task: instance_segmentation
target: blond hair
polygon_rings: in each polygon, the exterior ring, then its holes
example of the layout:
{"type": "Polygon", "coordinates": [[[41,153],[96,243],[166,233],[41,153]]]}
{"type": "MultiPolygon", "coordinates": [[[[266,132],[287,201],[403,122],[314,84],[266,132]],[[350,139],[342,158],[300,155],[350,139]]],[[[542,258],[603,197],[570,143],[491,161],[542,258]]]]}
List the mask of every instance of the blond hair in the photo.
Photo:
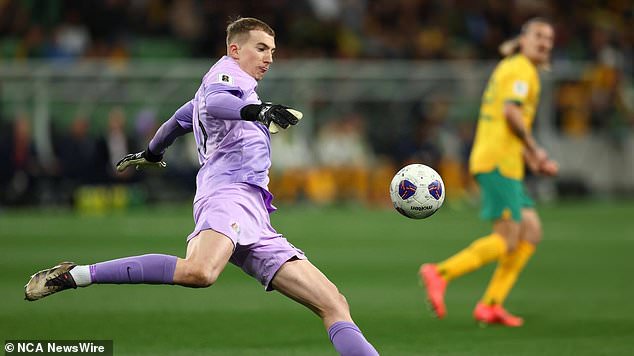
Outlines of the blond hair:
{"type": "Polygon", "coordinates": [[[258,19],[254,18],[250,18],[239,18],[235,20],[228,24],[226,31],[227,34],[226,43],[228,47],[232,43],[236,42],[240,43],[244,41],[251,30],[259,30],[263,31],[272,37],[276,36],[274,30],[268,25],[264,22],[258,19]]]}
{"type": "Polygon", "coordinates": [[[507,57],[519,53],[521,49],[519,39],[523,34],[527,32],[531,25],[538,23],[541,24],[546,24],[552,26],[551,22],[544,18],[540,17],[536,17],[530,19],[523,24],[521,28],[520,34],[512,38],[505,41],[498,47],[500,53],[503,57],[507,57]]]}

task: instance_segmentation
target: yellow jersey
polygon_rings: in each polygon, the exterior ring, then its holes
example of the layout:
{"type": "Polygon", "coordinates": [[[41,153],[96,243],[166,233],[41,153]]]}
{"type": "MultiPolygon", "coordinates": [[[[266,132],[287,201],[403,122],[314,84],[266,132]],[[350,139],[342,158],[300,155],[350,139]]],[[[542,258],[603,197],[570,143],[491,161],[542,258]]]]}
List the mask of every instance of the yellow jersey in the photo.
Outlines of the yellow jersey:
{"type": "Polygon", "coordinates": [[[540,90],[540,83],[537,68],[528,58],[521,54],[517,54],[503,59],[497,66],[491,76],[483,94],[474,143],[471,152],[469,166],[472,174],[491,172],[497,168],[504,177],[521,180],[524,176],[523,143],[512,131],[504,114],[504,105],[508,102],[514,102],[521,107],[526,130],[531,131],[538,103],[540,90]]]}

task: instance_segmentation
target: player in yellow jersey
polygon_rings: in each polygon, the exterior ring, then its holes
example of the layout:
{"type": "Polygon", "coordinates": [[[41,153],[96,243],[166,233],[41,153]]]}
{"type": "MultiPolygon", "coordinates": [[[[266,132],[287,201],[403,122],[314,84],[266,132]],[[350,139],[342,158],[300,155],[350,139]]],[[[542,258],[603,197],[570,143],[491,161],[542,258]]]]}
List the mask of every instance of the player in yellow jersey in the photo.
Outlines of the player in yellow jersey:
{"type": "Polygon", "coordinates": [[[512,315],[503,308],[503,304],[518,276],[540,241],[542,233],[541,223],[533,202],[528,196],[523,181],[525,164],[536,174],[551,176],[558,174],[558,166],[536,142],[531,132],[540,92],[538,68],[548,66],[554,38],[553,26],[543,19],[535,18],[525,23],[518,37],[502,45],[500,49],[505,58],[498,64],[491,76],[484,93],[473,147],[470,158],[470,170],[481,189],[482,201],[481,217],[493,222],[492,233],[478,239],[465,249],[437,264],[428,263],[421,266],[419,273],[426,288],[428,303],[438,318],[446,316],[444,297],[447,282],[497,260],[497,267],[486,291],[474,310],[474,319],[485,324],[501,324],[507,326],[521,326],[524,320],[512,315]]]}

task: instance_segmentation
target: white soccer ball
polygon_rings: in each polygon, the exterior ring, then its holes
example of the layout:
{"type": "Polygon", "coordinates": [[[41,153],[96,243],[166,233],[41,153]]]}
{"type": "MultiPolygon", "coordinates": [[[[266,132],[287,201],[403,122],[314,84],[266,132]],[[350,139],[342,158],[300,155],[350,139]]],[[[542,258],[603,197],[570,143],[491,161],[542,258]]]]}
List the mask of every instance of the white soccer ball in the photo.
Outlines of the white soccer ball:
{"type": "Polygon", "coordinates": [[[411,164],[404,167],[396,173],[390,184],[390,196],[395,209],[404,216],[415,219],[424,219],[434,214],[443,204],[445,197],[445,188],[441,177],[435,170],[428,166],[421,164],[411,164]]]}

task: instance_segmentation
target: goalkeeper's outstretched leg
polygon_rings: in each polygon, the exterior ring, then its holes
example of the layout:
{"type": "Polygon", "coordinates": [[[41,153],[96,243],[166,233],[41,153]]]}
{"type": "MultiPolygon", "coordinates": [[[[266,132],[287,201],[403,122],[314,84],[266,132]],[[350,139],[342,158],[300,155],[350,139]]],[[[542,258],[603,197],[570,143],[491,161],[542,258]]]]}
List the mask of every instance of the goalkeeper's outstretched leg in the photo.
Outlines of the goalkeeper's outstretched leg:
{"type": "Polygon", "coordinates": [[[320,317],[337,352],[341,355],[375,356],[379,353],[365,338],[361,331],[353,321],[346,298],[342,295],[334,284],[318,269],[309,260],[291,259],[282,265],[271,282],[274,289],[294,300],[306,306],[320,317]]]}
{"type": "Polygon", "coordinates": [[[213,230],[204,230],[189,241],[186,258],[182,259],[173,256],[158,254],[151,254],[122,258],[89,265],[79,265],[69,262],[64,262],[51,268],[40,271],[31,276],[30,280],[25,286],[25,299],[31,301],[38,300],[55,293],[68,289],[88,286],[94,284],[175,284],[193,288],[208,287],[214,284],[226,265],[233,251],[233,243],[229,238],[213,230]]]}

